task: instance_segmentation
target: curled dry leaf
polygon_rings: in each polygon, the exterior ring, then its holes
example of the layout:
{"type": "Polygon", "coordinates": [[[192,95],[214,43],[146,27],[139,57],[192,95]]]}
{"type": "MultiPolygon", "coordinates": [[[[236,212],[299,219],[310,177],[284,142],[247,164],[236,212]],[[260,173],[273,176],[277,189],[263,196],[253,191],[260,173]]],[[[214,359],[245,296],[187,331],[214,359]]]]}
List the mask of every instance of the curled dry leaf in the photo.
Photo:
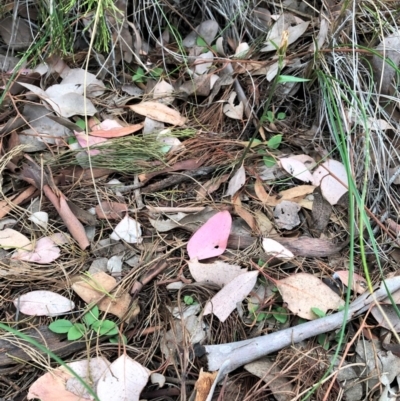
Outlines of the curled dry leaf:
{"type": "Polygon", "coordinates": [[[304,319],[313,320],[318,317],[312,312],[312,308],[317,308],[325,312],[329,310],[337,310],[339,307],[344,305],[344,301],[340,297],[318,278],[310,274],[304,273],[298,273],[281,280],[277,281],[276,285],[280,292],[284,301],[287,305],[290,311],[296,315],[304,319]]]}
{"type": "Polygon", "coordinates": [[[123,240],[129,243],[142,243],[142,233],[140,224],[134,219],[126,215],[116,227],[110,237],[111,239],[118,240],[123,240]]]}
{"type": "Polygon", "coordinates": [[[130,305],[131,299],[130,295],[126,293],[122,295],[110,295],[111,291],[115,289],[117,285],[116,279],[103,272],[93,273],[92,277],[83,277],[82,281],[75,282],[72,286],[72,289],[88,304],[97,304],[100,310],[110,313],[120,318],[124,316],[128,310],[130,305]]]}
{"type": "Polygon", "coordinates": [[[48,213],[44,212],[34,212],[28,219],[31,221],[39,227],[45,229],[47,228],[48,220],[48,213]]]}
{"type": "Polygon", "coordinates": [[[51,291],[37,290],[39,291],[32,291],[20,296],[13,302],[16,308],[21,312],[27,315],[34,316],[56,316],[61,315],[74,309],[75,308],[75,304],[67,298],[51,291]]]}
{"type": "Polygon", "coordinates": [[[233,119],[242,120],[243,118],[244,106],[242,101],[237,105],[234,104],[234,101],[237,95],[234,91],[230,94],[228,101],[228,103],[224,105],[223,110],[224,114],[233,119]]]}
{"type": "Polygon", "coordinates": [[[232,265],[221,261],[217,261],[213,263],[207,264],[198,262],[197,258],[188,262],[190,272],[192,276],[196,282],[202,282],[213,283],[221,287],[222,287],[231,281],[238,276],[242,274],[247,272],[248,269],[242,268],[238,265],[232,265]]]}
{"type": "Polygon", "coordinates": [[[0,246],[4,249],[12,249],[17,248],[28,251],[33,249],[33,246],[31,242],[27,237],[15,230],[10,228],[5,229],[0,231],[0,246]]]}
{"type": "Polygon", "coordinates": [[[289,13],[282,13],[271,29],[267,37],[266,46],[260,50],[265,52],[272,51],[276,51],[276,46],[280,46],[284,32],[286,31],[288,36],[287,39],[287,44],[289,45],[293,43],[300,38],[307,29],[309,25],[309,21],[304,22],[300,19],[296,17],[289,13]]]}
{"type": "MultiPolygon", "coordinates": [[[[359,294],[363,294],[367,289],[367,282],[364,277],[360,276],[359,274],[353,273],[353,278],[351,287],[353,291],[354,291],[359,294]]],[[[333,278],[336,279],[338,278],[344,285],[349,286],[349,271],[347,270],[343,270],[341,271],[337,271],[333,274],[333,278]]]]}
{"type": "Polygon", "coordinates": [[[163,104],[156,102],[150,102],[144,102],[134,105],[130,105],[129,108],[138,114],[154,119],[154,120],[164,122],[173,125],[181,126],[185,124],[186,120],[179,112],[163,104]]]}
{"type": "Polygon", "coordinates": [[[230,233],[232,222],[232,217],[228,211],[223,211],[216,214],[212,217],[202,226],[198,229],[190,239],[187,246],[187,249],[190,259],[196,258],[200,260],[220,255],[225,251],[230,233]]]}
{"type": "Polygon", "coordinates": [[[212,313],[218,317],[221,322],[225,321],[236,307],[237,303],[243,301],[253,288],[256,283],[258,275],[258,271],[251,271],[240,275],[235,278],[220,290],[206,305],[203,314],[207,315],[212,313]]]}
{"type": "Polygon", "coordinates": [[[141,393],[148,380],[150,371],[125,354],[123,354],[110,365],[98,382],[97,387],[97,394],[100,400],[125,401],[139,401],[141,393]]]}
{"type": "Polygon", "coordinates": [[[272,239],[268,238],[264,238],[263,241],[263,246],[264,250],[267,254],[280,259],[287,260],[285,259],[290,259],[294,257],[293,253],[287,249],[278,242],[272,239]]]}

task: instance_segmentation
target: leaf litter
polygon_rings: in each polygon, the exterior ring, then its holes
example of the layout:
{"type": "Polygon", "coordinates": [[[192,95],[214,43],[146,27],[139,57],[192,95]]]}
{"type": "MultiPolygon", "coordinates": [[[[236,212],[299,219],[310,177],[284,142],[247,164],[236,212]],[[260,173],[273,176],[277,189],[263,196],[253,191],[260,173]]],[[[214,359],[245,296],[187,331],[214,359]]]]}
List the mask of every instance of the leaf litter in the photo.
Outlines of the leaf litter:
{"type": "MultiPolygon", "coordinates": [[[[84,39],[70,48],[77,54],[46,57],[40,65],[18,59],[31,45],[42,20],[36,3],[13,10],[14,4],[5,5],[0,35],[13,56],[0,54],[5,94],[0,105],[1,154],[0,249],[1,320],[22,332],[33,325],[50,350],[62,357],[101,399],[196,399],[236,399],[293,399],[315,389],[315,400],[372,398],[379,382],[385,397],[398,393],[397,355],[385,350],[396,344],[382,330],[400,331],[396,309],[387,298],[370,308],[369,326],[351,321],[346,324],[344,342],[356,337],[357,356],[342,347],[331,379],[316,388],[338,345],[338,330],[347,287],[355,305],[369,302],[367,278],[376,286],[384,279],[397,281],[398,220],[397,99],[395,89],[398,37],[396,30],[385,36],[381,29],[369,57],[374,75],[353,63],[348,82],[348,65],[354,62],[347,42],[333,43],[331,25],[306,3],[293,3],[284,8],[243,7],[238,15],[224,3],[163,8],[133,6],[132,21],[127,19],[127,2],[119,1],[100,18],[112,38],[112,54],[96,40],[103,30],[93,29],[95,12],[86,12],[72,37],[84,39]],[[114,343],[106,336],[71,343],[62,333],[49,338],[48,328],[56,315],[79,325],[86,311],[97,304],[101,320],[110,319],[120,332],[114,343]],[[366,184],[364,204],[367,218],[355,217],[356,224],[363,220],[364,229],[353,242],[348,238],[354,222],[349,219],[349,206],[366,184]],[[289,341],[273,349],[273,358],[263,353],[254,358],[251,341],[273,343],[275,336],[289,341]],[[385,104],[362,97],[375,85],[377,94],[386,96],[385,104]],[[96,50],[88,64],[82,58],[92,40],[96,50]],[[153,24],[171,16],[173,30],[153,24]],[[350,266],[359,274],[349,274],[350,243],[357,255],[350,266]],[[199,367],[220,369],[204,378],[199,367]],[[375,238],[382,255],[372,257],[375,238]],[[214,351],[221,354],[222,364],[214,364],[214,351]],[[337,84],[330,94],[339,98],[333,100],[323,90],[337,84]],[[250,374],[257,387],[244,385],[250,374]],[[373,232],[376,237],[367,241],[364,233],[373,232]],[[86,348],[89,359],[76,352],[86,348]],[[334,113],[329,107],[342,104],[334,113]],[[150,22],[148,12],[158,17],[150,22]],[[20,60],[23,69],[14,68],[20,60]]],[[[92,399],[92,395],[64,367],[50,366],[39,352],[21,342],[22,359],[5,362],[6,355],[14,355],[17,336],[0,332],[0,375],[16,386],[0,386],[0,398],[92,399]],[[41,368],[26,373],[20,360],[41,368]]],[[[342,22],[349,32],[355,25],[362,35],[351,34],[358,51],[369,53],[358,38],[370,36],[356,14],[342,22]]],[[[332,27],[340,14],[331,9],[332,27]]],[[[393,290],[395,305],[400,296],[393,290]]]]}

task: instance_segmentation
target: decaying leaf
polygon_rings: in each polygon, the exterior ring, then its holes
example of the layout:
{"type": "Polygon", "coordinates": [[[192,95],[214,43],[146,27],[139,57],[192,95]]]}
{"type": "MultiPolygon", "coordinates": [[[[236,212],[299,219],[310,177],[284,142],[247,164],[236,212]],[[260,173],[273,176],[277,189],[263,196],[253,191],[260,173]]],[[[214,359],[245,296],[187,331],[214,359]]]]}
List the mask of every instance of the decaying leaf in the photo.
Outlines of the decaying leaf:
{"type": "Polygon", "coordinates": [[[111,202],[104,201],[99,205],[97,205],[95,209],[96,211],[97,217],[100,219],[114,219],[114,220],[122,218],[123,214],[127,212],[128,211],[128,207],[125,203],[111,202]]]}
{"type": "Polygon", "coordinates": [[[219,261],[210,264],[200,263],[195,259],[193,259],[188,262],[190,272],[192,276],[196,282],[200,282],[213,283],[221,287],[227,284],[235,278],[240,275],[247,272],[247,269],[241,267],[237,265],[232,265],[225,262],[219,261]]]}
{"type": "Polygon", "coordinates": [[[274,216],[275,222],[278,227],[282,229],[290,230],[299,225],[300,223],[300,218],[298,214],[301,208],[297,203],[284,200],[277,205],[274,210],[274,216]]]}
{"type": "Polygon", "coordinates": [[[74,309],[75,308],[75,304],[67,298],[51,291],[39,290],[37,291],[32,291],[20,296],[13,302],[16,308],[21,312],[27,315],[34,316],[56,316],[64,314],[74,309]]]}
{"type": "Polygon", "coordinates": [[[233,197],[232,202],[234,206],[235,213],[238,215],[246,222],[253,232],[257,232],[257,225],[254,217],[242,204],[239,194],[237,194],[237,195],[233,197]]]}
{"type": "Polygon", "coordinates": [[[240,101],[238,105],[234,105],[234,101],[237,95],[234,91],[230,94],[228,101],[228,103],[224,105],[223,110],[224,114],[233,119],[241,120],[243,119],[244,105],[242,101],[240,101]]]}
{"type": "Polygon", "coordinates": [[[131,299],[130,295],[127,293],[120,295],[109,294],[117,287],[116,279],[103,272],[98,272],[89,277],[83,277],[84,280],[73,283],[72,288],[87,304],[97,304],[100,310],[110,313],[120,318],[124,316],[128,310],[130,305],[131,299]]]}
{"type": "Polygon", "coordinates": [[[196,198],[197,200],[201,200],[205,198],[208,195],[218,190],[222,183],[226,182],[229,178],[229,174],[225,174],[217,178],[213,178],[208,181],[202,185],[197,194],[196,198]]]}
{"type": "Polygon", "coordinates": [[[379,326],[386,328],[388,330],[392,330],[392,326],[396,332],[400,332],[400,319],[397,314],[397,312],[392,305],[380,305],[379,307],[375,306],[371,309],[371,313],[376,320],[379,326]],[[382,314],[381,308],[384,312],[382,314]]]}
{"type": "Polygon", "coordinates": [[[253,288],[256,283],[258,275],[258,271],[253,271],[244,273],[235,278],[222,288],[206,305],[203,313],[204,315],[213,314],[218,317],[221,322],[225,321],[236,307],[237,303],[243,301],[253,288]]]}
{"type": "Polygon", "coordinates": [[[173,125],[181,126],[185,124],[186,120],[179,112],[161,103],[148,101],[149,102],[144,102],[134,105],[129,105],[130,109],[139,114],[144,116],[149,117],[155,120],[167,123],[173,125]]]}
{"type": "Polygon", "coordinates": [[[165,81],[166,80],[161,80],[154,86],[153,91],[153,96],[155,101],[156,99],[159,103],[166,104],[172,104],[174,100],[174,95],[173,97],[174,90],[173,86],[165,81]]]}
{"type": "Polygon", "coordinates": [[[283,300],[287,305],[290,311],[296,315],[305,319],[312,320],[316,319],[318,317],[312,312],[312,308],[317,308],[325,312],[329,310],[337,310],[340,306],[344,305],[344,301],[324,283],[319,279],[313,275],[305,273],[296,273],[284,279],[277,281],[276,285],[281,293],[283,300]]]}
{"type": "Polygon", "coordinates": [[[199,260],[205,259],[220,255],[225,251],[232,224],[232,217],[228,211],[223,211],[216,214],[212,217],[202,226],[198,229],[190,239],[187,246],[187,249],[190,259],[196,258],[199,260]]]}
{"type": "Polygon", "coordinates": [[[214,20],[206,20],[199,25],[187,36],[183,40],[182,44],[186,47],[190,48],[196,45],[196,41],[199,36],[209,45],[211,45],[217,34],[219,29],[218,23],[214,20]]]}

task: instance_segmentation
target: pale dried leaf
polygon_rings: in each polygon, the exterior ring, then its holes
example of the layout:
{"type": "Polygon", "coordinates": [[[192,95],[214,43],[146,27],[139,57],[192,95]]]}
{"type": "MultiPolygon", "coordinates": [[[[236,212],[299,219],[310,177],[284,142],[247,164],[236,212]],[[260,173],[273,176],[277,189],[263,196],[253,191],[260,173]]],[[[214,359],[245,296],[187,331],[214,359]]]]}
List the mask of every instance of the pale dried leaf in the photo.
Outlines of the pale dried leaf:
{"type": "Polygon", "coordinates": [[[208,72],[208,71],[211,67],[213,63],[214,59],[213,53],[209,50],[208,52],[200,54],[197,58],[195,62],[195,73],[199,75],[202,75],[208,72]]]}
{"type": "Polygon", "coordinates": [[[10,228],[6,228],[0,231],[0,246],[4,249],[12,249],[17,248],[29,251],[33,249],[33,245],[27,237],[15,230],[10,228]]]}
{"type": "Polygon", "coordinates": [[[97,394],[101,401],[111,400],[116,401],[139,401],[141,393],[148,380],[150,371],[125,354],[122,354],[119,358],[114,361],[109,367],[98,382],[97,387],[97,394]]]}
{"type": "Polygon", "coordinates": [[[144,102],[134,105],[129,105],[130,109],[139,114],[144,116],[149,117],[155,120],[167,123],[174,125],[181,126],[185,124],[186,120],[179,112],[167,106],[160,103],[154,102],[148,101],[150,102],[144,102]]]}
{"type": "Polygon", "coordinates": [[[308,169],[305,164],[300,161],[297,160],[289,157],[290,158],[281,158],[280,161],[282,168],[295,178],[300,180],[304,182],[309,182],[313,183],[313,176],[308,169]]]}
{"type": "Polygon", "coordinates": [[[237,95],[236,92],[233,91],[230,96],[228,100],[228,104],[223,105],[223,110],[224,114],[233,119],[235,119],[242,120],[243,118],[244,106],[242,100],[237,107],[234,103],[234,101],[237,95]]]}
{"type": "Polygon", "coordinates": [[[144,135],[153,133],[158,132],[164,129],[166,127],[165,126],[163,122],[160,122],[148,117],[146,117],[144,121],[143,134],[144,135]]]}
{"type": "Polygon", "coordinates": [[[321,164],[313,173],[313,184],[317,186],[321,184],[321,190],[324,197],[331,205],[335,205],[339,200],[348,190],[348,183],[346,170],[343,164],[337,161],[330,159],[321,164]]]}
{"type": "Polygon", "coordinates": [[[284,301],[291,312],[304,319],[313,320],[318,317],[312,312],[311,308],[317,308],[326,313],[330,309],[335,310],[344,305],[344,301],[332,290],[318,278],[313,275],[306,273],[296,273],[284,279],[277,281],[276,285],[281,293],[283,301],[284,301]]]}
{"type": "Polygon", "coordinates": [[[400,319],[396,311],[392,305],[380,305],[380,307],[375,306],[371,309],[371,313],[377,322],[379,326],[383,327],[386,329],[391,331],[393,327],[398,334],[400,331],[400,319]],[[383,315],[380,309],[381,307],[382,309],[384,313],[383,315]]]}
{"type": "Polygon", "coordinates": [[[32,29],[31,25],[25,20],[17,16],[14,22],[13,20],[13,16],[9,16],[0,20],[0,35],[3,39],[7,46],[11,49],[21,49],[28,48],[33,41],[32,35],[34,31],[32,29]]]}
{"type": "Polygon", "coordinates": [[[310,156],[305,154],[302,154],[298,155],[291,155],[290,158],[296,160],[297,160],[303,163],[307,169],[311,171],[311,170],[315,168],[317,164],[314,159],[310,156]]]}
{"type": "MultiPolygon", "coordinates": [[[[100,379],[108,369],[110,365],[109,361],[103,357],[93,357],[93,358],[72,362],[66,364],[88,384],[91,386],[92,390],[95,390],[100,379]]],[[[88,399],[92,397],[76,377],[70,377],[65,384],[65,389],[78,396],[88,399]]],[[[61,367],[56,370],[61,370],[66,371],[64,367],[61,367]]],[[[59,396],[55,398],[59,401],[59,396]]],[[[47,373],[48,375],[53,373],[47,373]]]]}
{"type": "Polygon", "coordinates": [[[28,219],[38,226],[44,229],[47,229],[48,221],[48,213],[39,211],[39,212],[32,213],[32,214],[28,219]]]}
{"type": "Polygon", "coordinates": [[[63,76],[62,85],[71,84],[79,86],[87,85],[87,96],[97,97],[104,93],[105,85],[101,80],[97,79],[95,75],[83,69],[79,68],[74,68],[76,69],[71,69],[63,76]]]}
{"type": "Polygon", "coordinates": [[[157,384],[159,388],[162,388],[165,384],[166,380],[165,376],[159,373],[152,373],[150,377],[151,383],[153,384],[157,384]]]}
{"type": "Polygon", "coordinates": [[[176,214],[168,216],[168,219],[155,219],[149,218],[149,220],[152,226],[159,232],[167,232],[175,228],[180,226],[179,221],[185,217],[186,217],[186,214],[180,212],[176,214]]]}
{"type": "Polygon", "coordinates": [[[154,100],[156,100],[160,103],[165,104],[172,104],[174,100],[174,96],[172,96],[174,92],[174,89],[172,85],[168,83],[165,80],[161,80],[154,86],[153,93],[154,100]]]}
{"type": "Polygon", "coordinates": [[[275,23],[269,33],[267,37],[266,46],[260,50],[264,52],[272,51],[276,51],[276,45],[280,46],[283,36],[284,32],[287,32],[288,37],[287,39],[288,45],[292,44],[300,38],[306,31],[310,23],[309,21],[299,23],[301,20],[288,13],[282,13],[282,14],[275,23]]]}
{"type": "Polygon", "coordinates": [[[235,52],[234,56],[237,58],[246,58],[247,55],[250,48],[248,44],[249,43],[243,42],[239,44],[236,49],[235,52]]]}
{"type": "Polygon", "coordinates": [[[228,188],[225,194],[225,196],[234,196],[238,190],[239,191],[244,185],[246,180],[246,175],[244,166],[242,165],[235,173],[230,180],[228,184],[228,188]]]}
{"type": "Polygon", "coordinates": [[[286,260],[294,258],[294,257],[293,253],[276,241],[270,238],[264,238],[263,241],[263,247],[266,254],[284,260],[286,260]]]}
{"type": "Polygon", "coordinates": [[[306,195],[313,193],[316,187],[312,185],[301,185],[282,191],[277,195],[268,195],[268,198],[264,198],[263,204],[264,203],[269,206],[276,206],[285,200],[289,200],[295,202],[301,202],[306,195]]]}
{"type": "Polygon", "coordinates": [[[70,117],[76,115],[94,115],[97,111],[92,102],[87,98],[85,98],[81,95],[76,93],[67,93],[67,94],[55,97],[44,99],[53,109],[57,113],[63,117],[70,117]]]}
{"type": "MultiPolygon", "coordinates": [[[[107,142],[106,138],[95,137],[87,134],[83,132],[78,132],[74,131],[75,136],[80,146],[85,149],[89,148],[94,145],[97,145],[101,143],[107,142]]],[[[101,153],[101,151],[97,149],[93,149],[88,151],[92,157],[101,153]]]]}
{"type": "Polygon", "coordinates": [[[208,264],[204,263],[200,263],[197,259],[193,259],[188,262],[190,272],[192,276],[196,282],[202,282],[213,283],[221,287],[225,286],[227,284],[235,278],[240,275],[247,272],[247,269],[243,268],[243,269],[238,265],[232,265],[221,261],[217,261],[213,263],[208,264]]]}
{"type": "Polygon", "coordinates": [[[54,292],[42,290],[32,291],[20,296],[16,299],[13,302],[17,310],[27,315],[34,316],[56,316],[64,314],[74,309],[76,305],[71,300],[54,292]]]}
{"type": "Polygon", "coordinates": [[[116,227],[110,237],[111,239],[118,240],[122,239],[128,243],[142,243],[142,233],[140,224],[134,219],[126,215],[116,227]]]}
{"type": "Polygon", "coordinates": [[[219,291],[206,305],[204,309],[203,315],[213,314],[218,317],[221,322],[224,322],[235,309],[238,303],[243,301],[253,288],[256,283],[258,275],[258,271],[253,271],[244,273],[235,278],[219,291]]]}
{"type": "Polygon", "coordinates": [[[258,226],[260,233],[265,236],[270,236],[276,234],[277,234],[277,232],[274,227],[273,223],[271,221],[265,214],[258,210],[257,210],[252,213],[254,213],[254,217],[258,226]]]}
{"type": "Polygon", "coordinates": [[[196,27],[194,31],[193,31],[187,36],[183,39],[182,44],[186,47],[190,48],[196,45],[196,40],[198,36],[202,37],[207,44],[211,45],[217,34],[219,29],[219,24],[214,20],[206,20],[196,27]]]}

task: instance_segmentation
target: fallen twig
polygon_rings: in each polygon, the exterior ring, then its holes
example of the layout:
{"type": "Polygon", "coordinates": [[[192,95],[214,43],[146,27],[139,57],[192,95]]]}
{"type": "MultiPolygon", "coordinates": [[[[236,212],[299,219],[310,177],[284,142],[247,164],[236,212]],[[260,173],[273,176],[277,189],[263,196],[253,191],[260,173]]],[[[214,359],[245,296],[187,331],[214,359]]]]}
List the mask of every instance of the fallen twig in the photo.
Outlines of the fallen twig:
{"type": "MultiPolygon", "coordinates": [[[[201,356],[205,355],[209,371],[220,370],[219,378],[221,379],[230,372],[244,365],[283,348],[310,338],[336,329],[342,326],[345,315],[344,310],[325,317],[283,330],[263,336],[247,340],[237,342],[215,345],[209,345],[197,347],[196,351],[196,355],[201,356]]],[[[392,293],[400,289],[400,276],[385,280],[385,285],[381,284],[373,294],[365,293],[359,297],[350,305],[347,317],[347,321],[363,313],[376,303],[387,297],[387,292],[392,293]]]]}

